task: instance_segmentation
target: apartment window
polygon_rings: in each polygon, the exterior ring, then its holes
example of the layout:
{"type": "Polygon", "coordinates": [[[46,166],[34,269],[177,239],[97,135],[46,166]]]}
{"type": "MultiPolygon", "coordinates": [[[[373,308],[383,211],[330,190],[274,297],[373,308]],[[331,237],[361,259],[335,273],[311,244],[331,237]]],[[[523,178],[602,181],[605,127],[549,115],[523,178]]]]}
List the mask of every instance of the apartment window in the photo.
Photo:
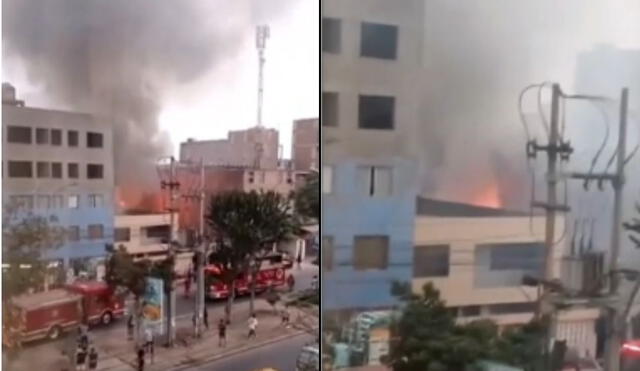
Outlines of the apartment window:
{"type": "Polygon", "coordinates": [[[322,259],[322,266],[324,270],[329,271],[333,270],[334,262],[334,254],[333,237],[327,236],[323,236],[321,243],[321,247],[320,247],[322,259]]]}
{"type": "Polygon", "coordinates": [[[55,146],[61,146],[62,144],[62,130],[58,129],[52,129],[51,132],[51,144],[55,146]]]}
{"type": "Polygon", "coordinates": [[[11,178],[33,178],[33,171],[32,173],[33,167],[31,161],[8,161],[8,176],[11,178]]]}
{"type": "Polygon", "coordinates": [[[446,277],[449,275],[450,253],[450,249],[448,245],[427,245],[423,246],[416,246],[414,250],[414,257],[413,276],[417,278],[426,277],[446,277]]]}
{"type": "Polygon", "coordinates": [[[103,146],[103,136],[101,133],[89,132],[87,134],[87,147],[90,148],[102,148],[103,146]]]}
{"type": "Polygon", "coordinates": [[[81,240],[80,239],[80,230],[79,226],[70,226],[68,229],[67,234],[68,240],[73,242],[81,240]]]}
{"type": "Polygon", "coordinates": [[[9,143],[28,144],[32,144],[32,130],[30,127],[18,126],[8,126],[7,131],[7,140],[9,143]]]}
{"type": "Polygon", "coordinates": [[[87,178],[90,179],[102,179],[103,177],[103,165],[99,164],[88,164],[87,167],[87,178]]]}
{"type": "Polygon", "coordinates": [[[355,270],[383,270],[387,268],[388,264],[389,238],[386,236],[356,236],[354,239],[354,258],[353,265],[355,270]]]}
{"type": "Polygon", "coordinates": [[[37,209],[48,209],[50,206],[50,196],[46,195],[38,195],[37,198],[36,205],[37,209]]]}
{"type": "Polygon", "coordinates": [[[535,311],[536,307],[536,302],[521,302],[519,303],[508,303],[496,304],[488,305],[487,307],[489,314],[496,315],[510,314],[523,313],[531,313],[535,311]]]}
{"type": "Polygon", "coordinates": [[[52,178],[56,178],[58,179],[62,178],[62,172],[63,174],[62,167],[62,163],[56,162],[55,162],[51,164],[51,170],[52,178]]]}
{"type": "Polygon", "coordinates": [[[341,20],[334,18],[328,18],[324,17],[322,21],[322,50],[325,52],[334,53],[338,54],[341,50],[341,20]]]}
{"type": "Polygon", "coordinates": [[[331,166],[323,166],[322,171],[322,193],[327,194],[328,194],[332,193],[333,183],[333,167],[331,166]]]}
{"type": "Polygon", "coordinates": [[[76,163],[68,163],[67,170],[67,174],[68,178],[75,179],[79,178],[79,165],[76,163]]]}
{"type": "Polygon", "coordinates": [[[64,208],[64,197],[61,195],[52,195],[50,199],[50,207],[53,209],[60,209],[64,208]]]}
{"type": "Polygon", "coordinates": [[[392,191],[392,169],[389,167],[368,166],[359,168],[359,182],[365,195],[373,197],[386,197],[391,195],[392,191]]]}
{"type": "Polygon", "coordinates": [[[131,232],[130,228],[126,228],[122,227],[124,228],[115,228],[114,237],[115,242],[129,242],[130,240],[130,236],[131,232]]]}
{"type": "Polygon", "coordinates": [[[36,128],[36,144],[40,144],[44,145],[49,144],[49,130],[44,128],[36,128]]]}
{"type": "Polygon", "coordinates": [[[481,306],[475,305],[472,305],[468,306],[463,306],[459,308],[459,315],[462,317],[471,317],[480,316],[481,314],[481,306]]]}
{"type": "Polygon", "coordinates": [[[79,139],[79,135],[78,131],[72,130],[71,130],[67,132],[67,142],[69,147],[77,147],[78,145],[79,139]]]}
{"type": "Polygon", "coordinates": [[[360,51],[362,57],[368,57],[391,60],[395,60],[397,57],[398,26],[363,22],[361,25],[361,38],[360,51]]]}
{"type": "Polygon", "coordinates": [[[148,239],[156,241],[163,241],[168,242],[170,235],[170,225],[159,225],[157,226],[151,226],[144,229],[144,234],[146,237],[148,239]]]}
{"type": "Polygon", "coordinates": [[[68,201],[67,204],[68,208],[72,209],[76,209],[79,208],[79,196],[77,195],[69,195],[67,201],[68,201]]]}
{"type": "Polygon", "coordinates": [[[104,238],[104,229],[103,225],[99,224],[93,224],[88,226],[88,237],[93,240],[100,239],[104,238]]]}
{"type": "Polygon", "coordinates": [[[32,210],[34,207],[34,197],[30,195],[20,195],[16,196],[10,196],[9,200],[11,205],[15,207],[19,210],[32,210]]]}
{"type": "Polygon", "coordinates": [[[92,194],[90,195],[89,196],[89,206],[93,208],[100,208],[104,206],[104,202],[103,195],[97,194],[92,194]]]}
{"type": "Polygon", "coordinates": [[[323,92],[322,97],[322,125],[332,127],[338,126],[338,105],[339,107],[338,98],[338,93],[332,92],[323,92]]]}
{"type": "Polygon", "coordinates": [[[485,244],[481,246],[490,249],[490,270],[512,270],[537,271],[542,268],[544,260],[544,245],[541,243],[511,243],[507,244],[485,244]]]}
{"type": "Polygon", "coordinates": [[[50,169],[50,163],[46,162],[37,162],[36,166],[37,174],[37,178],[48,178],[51,176],[50,169]]]}
{"type": "Polygon", "coordinates": [[[383,96],[361,95],[359,98],[359,128],[364,129],[391,130],[394,128],[394,115],[395,97],[383,96]]]}

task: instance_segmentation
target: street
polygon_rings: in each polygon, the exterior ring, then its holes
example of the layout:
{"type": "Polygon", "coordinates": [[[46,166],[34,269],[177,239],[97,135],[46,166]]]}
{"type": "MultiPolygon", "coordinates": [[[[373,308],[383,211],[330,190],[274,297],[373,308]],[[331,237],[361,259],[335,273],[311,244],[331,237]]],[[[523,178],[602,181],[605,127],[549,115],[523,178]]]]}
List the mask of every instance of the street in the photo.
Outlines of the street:
{"type": "Polygon", "coordinates": [[[295,371],[295,363],[298,355],[302,347],[314,340],[312,336],[307,334],[302,334],[283,341],[271,344],[228,357],[203,365],[187,370],[192,371],[255,371],[264,368],[273,368],[279,371],[295,371]]]}

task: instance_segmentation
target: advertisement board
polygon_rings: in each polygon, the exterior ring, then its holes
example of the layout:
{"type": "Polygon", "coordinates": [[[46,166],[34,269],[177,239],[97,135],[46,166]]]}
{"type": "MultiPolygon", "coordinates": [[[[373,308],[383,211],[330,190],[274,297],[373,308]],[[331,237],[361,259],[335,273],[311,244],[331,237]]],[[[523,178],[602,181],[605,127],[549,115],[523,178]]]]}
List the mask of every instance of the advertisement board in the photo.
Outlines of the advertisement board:
{"type": "Polygon", "coordinates": [[[143,329],[150,329],[157,335],[163,335],[164,303],[165,300],[164,295],[164,283],[162,279],[154,278],[147,278],[147,284],[146,291],[142,301],[142,307],[143,329]]]}

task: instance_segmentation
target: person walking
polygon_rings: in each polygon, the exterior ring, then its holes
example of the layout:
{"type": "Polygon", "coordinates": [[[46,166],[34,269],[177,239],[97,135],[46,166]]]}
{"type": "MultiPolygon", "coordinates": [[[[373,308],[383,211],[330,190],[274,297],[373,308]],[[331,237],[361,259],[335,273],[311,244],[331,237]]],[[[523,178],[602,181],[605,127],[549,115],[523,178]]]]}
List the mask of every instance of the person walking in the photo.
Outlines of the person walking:
{"type": "Polygon", "coordinates": [[[282,317],[282,322],[281,324],[285,326],[287,328],[289,328],[290,319],[290,315],[288,309],[288,304],[283,310],[281,315],[282,317]]]}
{"type": "Polygon", "coordinates": [[[258,321],[254,312],[249,319],[248,322],[249,331],[248,336],[249,339],[257,337],[256,336],[256,330],[258,325],[258,321]]]}
{"type": "Polygon", "coordinates": [[[144,371],[145,361],[145,354],[144,347],[139,347],[137,353],[137,363],[138,367],[137,370],[140,371],[144,371]]]}
{"type": "Polygon", "coordinates": [[[154,344],[153,333],[151,329],[149,328],[148,327],[145,333],[145,343],[144,347],[146,352],[149,353],[150,360],[150,364],[154,362],[154,344]]]}
{"type": "Polygon", "coordinates": [[[127,322],[127,328],[128,340],[133,340],[134,326],[133,315],[130,315],[127,322]]]}
{"type": "Polygon", "coordinates": [[[185,298],[189,298],[190,294],[190,290],[192,279],[193,281],[192,275],[192,273],[191,269],[189,269],[187,274],[187,278],[186,278],[184,283],[185,287],[184,290],[185,290],[184,294],[185,298]]]}
{"type": "Polygon", "coordinates": [[[203,309],[203,316],[204,324],[207,330],[209,330],[208,313],[208,311],[206,305],[205,305],[203,309]]]}
{"type": "Polygon", "coordinates": [[[313,290],[318,290],[318,276],[316,275],[314,275],[312,279],[311,285],[313,290]]]}
{"type": "Polygon", "coordinates": [[[297,265],[299,270],[301,269],[302,257],[302,252],[298,252],[300,253],[297,256],[297,265]]]}
{"type": "Polygon", "coordinates": [[[289,291],[291,292],[294,290],[295,284],[295,279],[293,275],[294,274],[290,274],[287,279],[287,283],[289,291]]]}
{"type": "Polygon", "coordinates": [[[89,355],[89,370],[96,370],[97,368],[98,358],[98,354],[95,348],[96,347],[91,347],[91,349],[89,355]]]}
{"type": "Polygon", "coordinates": [[[222,347],[226,346],[226,322],[225,320],[221,318],[218,323],[218,324],[219,346],[222,347]]]}
{"type": "Polygon", "coordinates": [[[76,351],[76,370],[83,371],[86,369],[86,362],[87,354],[86,350],[81,347],[78,347],[76,351]]]}

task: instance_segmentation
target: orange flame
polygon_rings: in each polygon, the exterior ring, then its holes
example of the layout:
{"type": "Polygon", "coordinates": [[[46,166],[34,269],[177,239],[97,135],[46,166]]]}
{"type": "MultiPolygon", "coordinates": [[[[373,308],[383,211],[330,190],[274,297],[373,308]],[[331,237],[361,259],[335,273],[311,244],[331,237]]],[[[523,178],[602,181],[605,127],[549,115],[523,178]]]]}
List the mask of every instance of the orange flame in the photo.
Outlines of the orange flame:
{"type": "Polygon", "coordinates": [[[116,188],[116,206],[119,213],[126,213],[130,211],[149,213],[165,213],[164,206],[165,205],[162,192],[159,190],[140,189],[129,186],[120,186],[116,188]]]}
{"type": "Polygon", "coordinates": [[[472,199],[471,203],[475,205],[494,208],[498,208],[502,207],[502,203],[497,185],[492,184],[486,187],[478,194],[472,199]]]}

